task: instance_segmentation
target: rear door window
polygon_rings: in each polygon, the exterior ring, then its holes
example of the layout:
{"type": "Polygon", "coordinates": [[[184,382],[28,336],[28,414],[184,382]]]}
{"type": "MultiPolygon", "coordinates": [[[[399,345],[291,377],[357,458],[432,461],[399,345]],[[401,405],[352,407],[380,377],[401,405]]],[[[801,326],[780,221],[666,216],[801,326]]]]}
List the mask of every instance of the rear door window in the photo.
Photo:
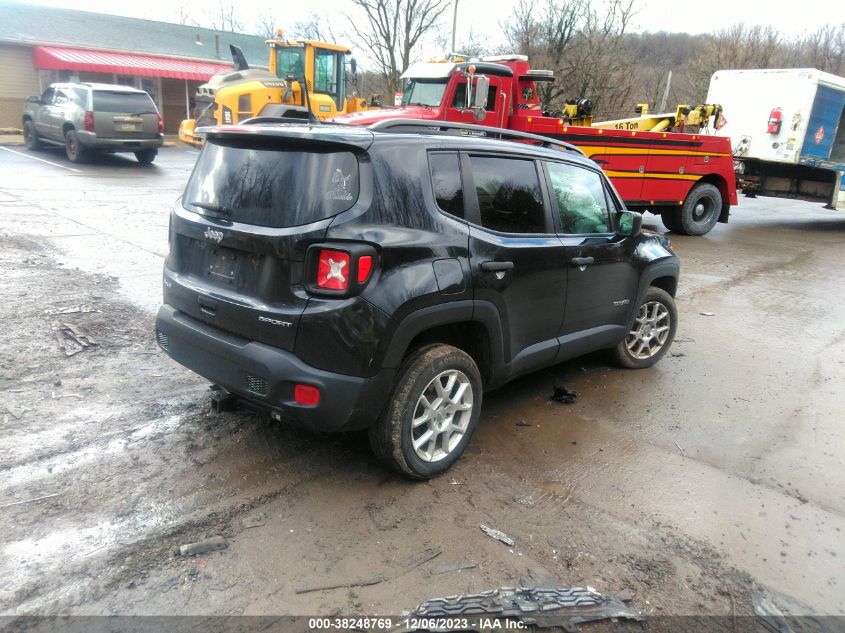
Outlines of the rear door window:
{"type": "Polygon", "coordinates": [[[105,112],[128,113],[132,114],[155,113],[157,112],[156,106],[150,97],[145,93],[131,93],[112,91],[95,90],[93,93],[93,111],[105,112]]]}
{"type": "Polygon", "coordinates": [[[552,192],[552,198],[556,202],[560,219],[561,231],[567,234],[579,234],[608,233],[611,227],[608,209],[608,199],[600,173],[571,164],[548,162],[547,165],[552,192]]]}
{"type": "Polygon", "coordinates": [[[457,152],[433,153],[429,155],[429,162],[435,197],[438,206],[442,211],[459,218],[464,218],[464,200],[459,158],[457,152]]]}
{"type": "Polygon", "coordinates": [[[481,156],[469,157],[479,207],[481,223],[483,227],[496,231],[508,233],[543,233],[547,232],[542,196],[536,165],[533,160],[512,158],[481,156]]]}
{"type": "Polygon", "coordinates": [[[231,143],[227,144],[209,141],[205,145],[183,196],[183,206],[187,209],[202,214],[229,219],[241,223],[278,228],[304,225],[336,215],[354,206],[359,194],[359,174],[357,158],[350,152],[258,148],[231,143]]]}

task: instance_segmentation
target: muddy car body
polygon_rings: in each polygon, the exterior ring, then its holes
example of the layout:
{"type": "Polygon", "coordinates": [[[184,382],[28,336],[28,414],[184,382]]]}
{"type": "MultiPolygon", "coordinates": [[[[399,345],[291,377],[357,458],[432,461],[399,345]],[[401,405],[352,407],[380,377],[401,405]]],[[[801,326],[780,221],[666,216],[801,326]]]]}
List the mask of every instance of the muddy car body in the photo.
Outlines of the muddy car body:
{"type": "Polygon", "coordinates": [[[547,149],[529,144],[445,134],[392,132],[341,126],[257,124],[212,129],[181,201],[171,211],[170,252],[164,268],[164,302],[156,321],[158,343],[171,357],[242,399],[312,429],[330,432],[370,427],[371,444],[380,457],[408,476],[423,478],[440,473],[459,457],[477,423],[483,392],[515,377],[597,349],[613,348],[624,365],[641,368],[655,363],[670,346],[677,322],[673,300],[680,266],[664,237],[639,231],[640,216],[627,211],[602,172],[578,152],[547,149]],[[577,197],[564,187],[575,180],[589,203],[574,214],[560,205],[577,197]]]}

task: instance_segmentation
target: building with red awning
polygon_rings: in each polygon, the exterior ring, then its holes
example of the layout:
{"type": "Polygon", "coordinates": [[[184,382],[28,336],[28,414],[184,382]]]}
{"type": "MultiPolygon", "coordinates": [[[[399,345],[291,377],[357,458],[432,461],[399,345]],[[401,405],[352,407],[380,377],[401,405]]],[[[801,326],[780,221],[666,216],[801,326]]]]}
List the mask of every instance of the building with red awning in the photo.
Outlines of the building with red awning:
{"type": "Polygon", "coordinates": [[[147,91],[153,98],[163,116],[166,132],[176,132],[181,120],[190,116],[195,89],[214,74],[231,68],[230,45],[241,47],[250,65],[267,66],[267,48],[262,37],[177,24],[12,2],[0,0],[0,106],[0,127],[20,128],[22,110],[27,96],[40,94],[53,82],[96,82],[128,85],[147,91]]]}

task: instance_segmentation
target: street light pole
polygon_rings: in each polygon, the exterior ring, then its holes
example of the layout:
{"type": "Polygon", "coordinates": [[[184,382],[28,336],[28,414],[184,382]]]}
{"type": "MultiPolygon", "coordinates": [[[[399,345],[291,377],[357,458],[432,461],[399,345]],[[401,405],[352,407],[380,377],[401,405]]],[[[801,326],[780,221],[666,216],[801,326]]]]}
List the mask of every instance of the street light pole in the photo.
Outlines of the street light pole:
{"type": "Polygon", "coordinates": [[[451,48],[450,52],[456,52],[455,45],[456,47],[456,28],[457,18],[458,4],[459,0],[454,0],[453,23],[452,29],[451,48]]]}

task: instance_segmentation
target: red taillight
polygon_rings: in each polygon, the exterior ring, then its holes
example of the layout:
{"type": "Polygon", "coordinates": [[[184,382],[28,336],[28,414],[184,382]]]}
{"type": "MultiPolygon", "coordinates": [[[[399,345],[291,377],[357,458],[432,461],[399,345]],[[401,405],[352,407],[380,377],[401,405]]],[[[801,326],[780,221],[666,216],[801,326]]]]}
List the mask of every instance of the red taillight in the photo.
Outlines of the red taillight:
{"type": "Polygon", "coordinates": [[[158,129],[159,133],[163,133],[164,132],[164,128],[162,116],[159,114],[157,115],[158,123],[158,129]]]}
{"type": "Polygon", "coordinates": [[[94,132],[94,113],[91,111],[86,111],[84,117],[84,127],[85,131],[94,132]]]}
{"type": "Polygon", "coordinates": [[[320,251],[318,262],[317,277],[316,283],[318,288],[328,290],[338,290],[342,291],[347,289],[349,285],[350,256],[347,252],[325,249],[320,251]]]}
{"type": "Polygon", "coordinates": [[[373,263],[373,259],[371,255],[366,255],[359,258],[358,263],[357,280],[360,285],[367,281],[372,270],[373,263]]]}
{"type": "Polygon", "coordinates": [[[320,392],[318,388],[309,385],[297,384],[294,390],[294,399],[297,404],[308,406],[314,406],[318,404],[320,399],[320,392]]]}

